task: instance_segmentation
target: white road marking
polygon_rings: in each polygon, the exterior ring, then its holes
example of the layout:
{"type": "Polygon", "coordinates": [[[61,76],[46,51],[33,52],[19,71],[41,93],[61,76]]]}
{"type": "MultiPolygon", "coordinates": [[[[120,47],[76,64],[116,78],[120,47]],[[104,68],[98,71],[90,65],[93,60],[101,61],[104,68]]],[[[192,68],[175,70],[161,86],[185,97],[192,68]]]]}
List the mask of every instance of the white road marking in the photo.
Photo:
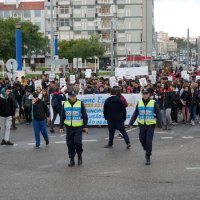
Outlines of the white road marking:
{"type": "Polygon", "coordinates": [[[200,170],[200,167],[186,167],[187,170],[200,170]]]}
{"type": "Polygon", "coordinates": [[[28,143],[29,146],[35,145],[35,143],[28,143]]]}
{"type": "Polygon", "coordinates": [[[127,130],[127,134],[128,133],[137,129],[139,128],[137,127],[127,130]]]}
{"type": "Polygon", "coordinates": [[[167,134],[169,132],[159,131],[155,131],[155,133],[163,134],[167,134]]]}
{"type": "Polygon", "coordinates": [[[97,140],[84,140],[81,142],[97,142],[97,140]]]}
{"type": "Polygon", "coordinates": [[[43,165],[38,168],[40,169],[44,169],[53,167],[53,165],[51,164],[47,165],[43,165]]]}
{"type": "Polygon", "coordinates": [[[186,139],[193,139],[195,137],[189,136],[184,136],[181,138],[186,139]]]}
{"type": "Polygon", "coordinates": [[[65,144],[67,142],[65,141],[55,141],[55,144],[65,144]]]}
{"type": "Polygon", "coordinates": [[[56,136],[51,136],[53,135],[49,136],[49,138],[56,138],[56,136]]]}
{"type": "Polygon", "coordinates": [[[108,172],[104,172],[103,174],[118,174],[122,172],[120,171],[112,171],[108,172]]]}
{"type": "Polygon", "coordinates": [[[18,144],[14,144],[14,146],[18,146],[18,144]]]}
{"type": "Polygon", "coordinates": [[[65,137],[67,135],[65,134],[61,134],[60,137],[65,137]]]}
{"type": "Polygon", "coordinates": [[[173,139],[173,137],[161,137],[161,139],[173,139]]]}

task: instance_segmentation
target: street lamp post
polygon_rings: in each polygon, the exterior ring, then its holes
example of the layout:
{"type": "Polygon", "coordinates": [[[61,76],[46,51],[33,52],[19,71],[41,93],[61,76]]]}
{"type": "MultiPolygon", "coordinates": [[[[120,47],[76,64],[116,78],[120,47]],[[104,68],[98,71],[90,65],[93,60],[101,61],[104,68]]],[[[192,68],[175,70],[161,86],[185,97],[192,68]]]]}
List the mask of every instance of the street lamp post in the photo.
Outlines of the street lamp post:
{"type": "Polygon", "coordinates": [[[111,52],[111,76],[115,75],[114,74],[114,65],[113,61],[114,57],[114,43],[113,45],[114,39],[114,26],[113,28],[114,24],[113,26],[113,20],[111,20],[111,35],[110,33],[111,42],[110,46],[111,52]]]}
{"type": "Polygon", "coordinates": [[[53,0],[50,0],[50,17],[51,31],[50,30],[51,34],[51,73],[54,74],[55,74],[55,67],[53,62],[54,60],[54,30],[53,23],[54,25],[53,20],[53,0]]]}
{"type": "Polygon", "coordinates": [[[16,59],[18,64],[18,68],[17,70],[21,71],[22,69],[22,34],[21,27],[21,23],[16,23],[15,28],[16,26],[16,59]]]}

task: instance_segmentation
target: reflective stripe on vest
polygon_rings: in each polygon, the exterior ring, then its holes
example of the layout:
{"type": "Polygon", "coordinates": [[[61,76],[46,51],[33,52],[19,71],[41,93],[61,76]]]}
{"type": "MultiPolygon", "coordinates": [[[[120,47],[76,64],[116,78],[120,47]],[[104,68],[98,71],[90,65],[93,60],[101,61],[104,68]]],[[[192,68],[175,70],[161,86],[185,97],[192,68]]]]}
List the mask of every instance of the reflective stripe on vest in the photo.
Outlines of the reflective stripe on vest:
{"type": "Polygon", "coordinates": [[[64,124],[68,126],[76,127],[83,126],[83,121],[81,111],[81,101],[77,100],[75,104],[72,106],[69,101],[66,101],[64,104],[65,115],[65,119],[64,124]]]}
{"type": "Polygon", "coordinates": [[[154,108],[155,102],[154,100],[150,100],[146,106],[146,108],[143,101],[144,100],[140,100],[138,104],[138,113],[139,111],[138,119],[138,123],[144,125],[144,124],[148,125],[152,125],[156,124],[156,120],[154,112],[154,108]]]}

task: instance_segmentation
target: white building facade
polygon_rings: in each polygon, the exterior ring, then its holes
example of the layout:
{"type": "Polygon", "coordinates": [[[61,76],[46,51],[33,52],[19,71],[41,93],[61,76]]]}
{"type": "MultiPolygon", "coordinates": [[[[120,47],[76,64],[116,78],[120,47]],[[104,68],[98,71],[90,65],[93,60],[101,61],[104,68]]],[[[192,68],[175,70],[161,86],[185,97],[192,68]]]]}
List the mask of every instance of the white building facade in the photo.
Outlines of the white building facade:
{"type": "MultiPolygon", "coordinates": [[[[111,32],[111,23],[113,23],[113,27],[114,35],[113,39],[114,45],[114,49],[116,57],[121,57],[129,55],[138,55],[151,56],[153,47],[154,21],[154,16],[153,12],[154,8],[154,4],[153,0],[53,0],[54,8],[54,28],[55,34],[57,34],[60,40],[67,40],[83,38],[89,38],[93,35],[98,34],[102,43],[103,43],[106,51],[106,56],[110,56],[111,32]]],[[[45,19],[46,21],[45,26],[46,34],[50,36],[50,2],[45,1],[45,19]]]]}

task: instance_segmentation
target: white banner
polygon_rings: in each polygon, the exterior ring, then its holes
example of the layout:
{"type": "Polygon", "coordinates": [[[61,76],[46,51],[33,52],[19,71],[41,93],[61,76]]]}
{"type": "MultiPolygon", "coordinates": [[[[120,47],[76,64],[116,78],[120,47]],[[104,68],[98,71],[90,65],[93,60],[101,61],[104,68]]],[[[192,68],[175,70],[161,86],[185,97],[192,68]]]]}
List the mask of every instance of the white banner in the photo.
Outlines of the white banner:
{"type": "Polygon", "coordinates": [[[143,66],[145,67],[138,67],[122,68],[115,68],[115,76],[123,78],[124,77],[130,76],[129,77],[131,78],[137,76],[144,75],[148,75],[148,66],[143,66]]]}
{"type": "MultiPolygon", "coordinates": [[[[82,101],[83,101],[84,105],[85,105],[88,116],[88,125],[107,125],[107,121],[104,119],[103,112],[103,106],[105,101],[109,96],[110,98],[110,94],[97,94],[91,95],[78,95],[77,98],[82,101]]],[[[126,99],[128,103],[127,112],[127,119],[125,122],[126,125],[128,125],[132,115],[134,111],[138,101],[142,98],[141,95],[142,94],[123,94],[123,95],[126,99]]],[[[59,124],[60,120],[58,116],[54,124],[59,124]]],[[[53,114],[52,109],[51,108],[51,118],[53,114]]]]}

